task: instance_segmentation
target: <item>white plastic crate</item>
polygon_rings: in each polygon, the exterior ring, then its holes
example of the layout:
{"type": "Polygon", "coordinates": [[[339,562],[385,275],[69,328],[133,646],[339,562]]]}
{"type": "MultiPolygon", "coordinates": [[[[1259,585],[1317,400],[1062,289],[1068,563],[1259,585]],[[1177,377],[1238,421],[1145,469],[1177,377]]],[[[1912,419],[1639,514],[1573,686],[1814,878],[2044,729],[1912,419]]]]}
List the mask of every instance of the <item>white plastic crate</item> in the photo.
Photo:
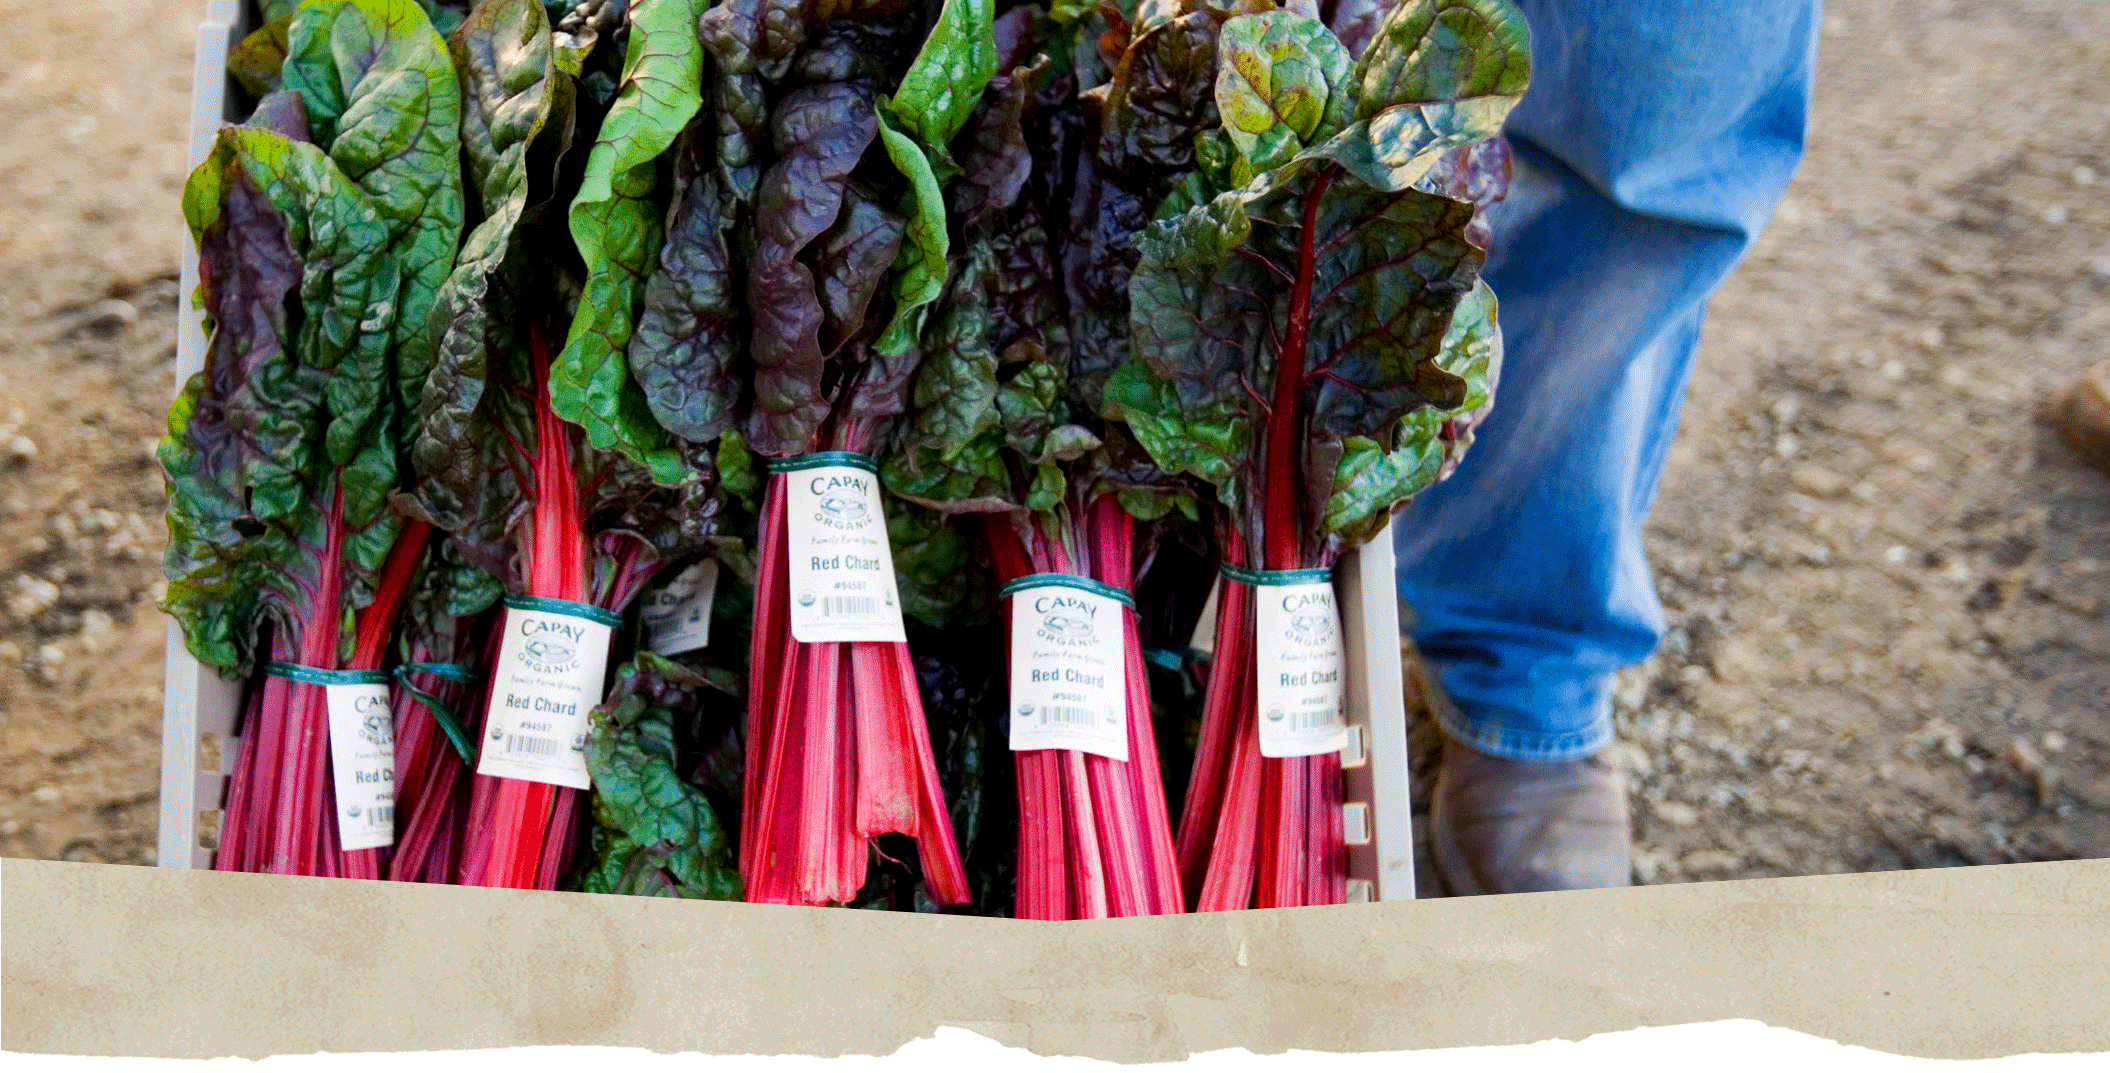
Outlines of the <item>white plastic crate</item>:
{"type": "MultiPolygon", "coordinates": [[[[1348,702],[1351,742],[1343,754],[1351,901],[1394,901],[1414,898],[1408,760],[1393,553],[1389,527],[1367,546],[1344,557],[1335,578],[1347,649],[1348,702]]],[[[209,868],[218,834],[222,796],[238,745],[233,738],[242,690],[192,658],[171,622],[166,657],[158,862],[165,867],[209,868]]],[[[235,120],[240,93],[225,73],[227,53],[260,20],[249,0],[208,0],[206,17],[198,31],[188,160],[192,167],[203,160],[221,123],[235,120]]],[[[198,283],[197,251],[186,235],[183,249],[176,380],[178,386],[203,367],[207,344],[202,313],[191,308],[190,297],[198,283]]]]}

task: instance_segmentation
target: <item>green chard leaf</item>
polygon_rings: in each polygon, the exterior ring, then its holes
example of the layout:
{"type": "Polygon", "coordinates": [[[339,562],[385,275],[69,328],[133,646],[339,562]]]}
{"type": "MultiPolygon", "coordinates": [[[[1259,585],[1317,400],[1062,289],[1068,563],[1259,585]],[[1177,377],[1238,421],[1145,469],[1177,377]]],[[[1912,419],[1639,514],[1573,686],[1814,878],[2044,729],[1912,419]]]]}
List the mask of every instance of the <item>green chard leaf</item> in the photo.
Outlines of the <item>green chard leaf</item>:
{"type": "MultiPolygon", "coordinates": [[[[1256,446],[1254,427],[1266,421],[1253,396],[1270,397],[1277,364],[1271,341],[1284,338],[1300,250],[1313,249],[1304,398],[1306,494],[1315,506],[1329,502],[1347,439],[1380,437],[1404,415],[1421,407],[1455,410],[1466,401],[1467,383],[1439,363],[1444,336],[1460,298],[1471,290],[1484,254],[1465,239],[1472,206],[1412,189],[1385,194],[1344,178],[1324,188],[1309,175],[1248,203],[1242,190],[1153,226],[1138,241],[1143,255],[1132,282],[1131,331],[1144,370],[1127,371],[1119,404],[1140,441],[1168,472],[1186,472],[1220,485],[1234,459],[1244,481],[1258,481],[1252,455],[1198,454],[1195,444],[1256,446]],[[1316,197],[1315,234],[1303,235],[1302,216],[1316,197]]],[[[1240,498],[1225,491],[1218,497],[1235,511],[1240,498]]]]}
{"type": "Polygon", "coordinates": [[[1393,191],[1412,185],[1446,152],[1494,138],[1530,80],[1530,34],[1523,16],[1506,0],[1403,0],[1387,14],[1355,68],[1356,106],[1353,125],[1310,153],[1311,158],[1334,161],[1374,188],[1393,191]]]}
{"type": "Polygon", "coordinates": [[[1217,44],[1220,56],[1214,93],[1226,132],[1243,162],[1243,178],[1286,164],[1311,143],[1329,137],[1346,125],[1350,104],[1346,85],[1353,65],[1346,50],[1321,22],[1285,11],[1237,17],[1226,22],[1217,44]]]}
{"type": "Polygon", "coordinates": [[[582,881],[586,892],[735,901],[742,895],[736,860],[737,847],[703,788],[684,779],[677,764],[675,717],[696,711],[714,689],[709,680],[674,662],[645,651],[617,672],[617,682],[608,700],[592,713],[585,753],[593,784],[593,859],[582,881]]]}
{"type": "Polygon", "coordinates": [[[417,400],[432,365],[435,340],[427,325],[438,292],[452,268],[464,223],[465,209],[460,168],[462,108],[461,89],[448,48],[423,8],[412,0],[306,0],[291,19],[283,75],[285,86],[301,95],[315,139],[348,177],[375,199],[389,225],[387,248],[404,272],[394,339],[395,374],[403,400],[417,400]]]}
{"type": "Polygon", "coordinates": [[[551,404],[559,416],[584,428],[593,447],[616,450],[647,468],[658,482],[674,486],[693,476],[654,419],[644,393],[629,374],[625,354],[639,316],[644,286],[663,238],[663,206],[658,201],[658,161],[701,107],[702,47],[696,31],[704,0],[637,0],[630,9],[630,33],[620,92],[603,121],[570,214],[570,230],[587,269],[586,282],[563,352],[552,365],[551,404]]]}
{"type": "Polygon", "coordinates": [[[997,69],[997,45],[994,32],[994,0],[944,0],[935,26],[886,107],[893,127],[924,145],[940,178],[949,178],[958,172],[947,148],[967,122],[997,69]]]}
{"type": "Polygon", "coordinates": [[[942,184],[960,172],[948,148],[981,101],[984,90],[996,73],[998,57],[992,0],[944,0],[935,26],[891,98],[881,102],[880,133],[890,160],[911,185],[908,236],[897,261],[893,317],[875,347],[883,355],[902,355],[914,347],[922,332],[927,306],[944,294],[949,244],[942,184]]]}
{"type": "Polygon", "coordinates": [[[508,435],[531,435],[531,419],[504,425],[505,411],[518,410],[491,381],[505,373],[507,356],[517,354],[525,342],[515,293],[524,293],[524,265],[517,238],[530,197],[529,146],[550,125],[564,77],[554,68],[549,26],[538,0],[485,0],[451,43],[464,91],[463,142],[483,220],[469,233],[455,267],[437,295],[431,321],[439,341],[436,361],[419,400],[412,460],[417,475],[416,513],[462,539],[480,526],[482,544],[503,546],[519,491],[502,455],[508,435]]]}
{"type": "Polygon", "coordinates": [[[894,314],[875,347],[882,353],[896,356],[912,349],[922,330],[928,306],[944,292],[949,243],[942,186],[927,153],[910,136],[893,128],[882,113],[878,119],[878,132],[890,161],[910,183],[911,191],[904,209],[908,219],[907,236],[895,265],[894,314]]]}
{"type": "Polygon", "coordinates": [[[169,489],[166,610],[180,622],[193,655],[227,673],[246,676],[259,658],[258,629],[267,619],[278,624],[281,650],[295,649],[318,615],[337,616],[366,603],[397,528],[386,501],[396,475],[391,424],[398,418],[384,385],[399,272],[386,253],[387,229],[375,203],[343,177],[319,148],[258,128],[226,127],[186,184],[182,205],[201,258],[201,299],[213,326],[205,368],[186,384],[170,413],[168,432],[158,451],[169,489]]]}

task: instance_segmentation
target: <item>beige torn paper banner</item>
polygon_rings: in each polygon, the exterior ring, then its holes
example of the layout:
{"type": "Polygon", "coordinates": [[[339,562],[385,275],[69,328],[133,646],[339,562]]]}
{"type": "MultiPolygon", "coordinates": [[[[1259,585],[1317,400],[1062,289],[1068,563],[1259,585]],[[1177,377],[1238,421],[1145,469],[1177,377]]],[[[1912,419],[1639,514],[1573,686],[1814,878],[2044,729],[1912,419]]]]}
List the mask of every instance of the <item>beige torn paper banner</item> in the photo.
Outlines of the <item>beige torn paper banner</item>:
{"type": "Polygon", "coordinates": [[[1943,1059],[2110,1050],[2110,861],[2082,861],[1062,923],[498,890],[0,860],[0,1038],[9,1052],[184,1057],[593,1046],[720,1054],[888,1055],[949,1025],[1033,1053],[1160,1063],[1218,1050],[1372,1052],[1521,1044],[1659,1026],[1747,1019],[1873,1051],[1943,1059]]]}

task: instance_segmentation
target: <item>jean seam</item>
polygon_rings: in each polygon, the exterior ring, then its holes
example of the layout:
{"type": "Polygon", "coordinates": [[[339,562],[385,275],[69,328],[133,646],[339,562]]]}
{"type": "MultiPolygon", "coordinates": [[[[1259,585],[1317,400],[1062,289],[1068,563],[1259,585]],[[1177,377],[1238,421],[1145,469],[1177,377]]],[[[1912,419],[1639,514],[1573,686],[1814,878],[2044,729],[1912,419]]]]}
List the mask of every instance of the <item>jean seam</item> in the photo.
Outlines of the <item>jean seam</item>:
{"type": "Polygon", "coordinates": [[[1584,759],[1603,751],[1615,739],[1614,729],[1608,713],[1598,716],[1588,730],[1547,734],[1498,727],[1486,728],[1478,724],[1452,703],[1431,704],[1437,724],[1445,733],[1477,751],[1502,758],[1527,762],[1560,762],[1584,759]]]}

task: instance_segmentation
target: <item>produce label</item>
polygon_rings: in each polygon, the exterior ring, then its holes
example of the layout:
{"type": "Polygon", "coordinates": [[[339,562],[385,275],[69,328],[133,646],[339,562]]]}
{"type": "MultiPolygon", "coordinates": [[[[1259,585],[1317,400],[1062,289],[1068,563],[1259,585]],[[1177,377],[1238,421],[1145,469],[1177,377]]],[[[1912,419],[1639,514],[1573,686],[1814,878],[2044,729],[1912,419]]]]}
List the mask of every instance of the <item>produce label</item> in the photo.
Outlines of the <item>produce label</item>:
{"type": "Polygon", "coordinates": [[[1283,758],[1340,752],[1347,744],[1343,643],[1335,593],[1325,570],[1265,573],[1254,587],[1259,741],[1262,757],[1283,758]]]}
{"type": "Polygon", "coordinates": [[[1002,594],[1010,599],[1010,748],[1014,751],[1072,749],[1126,762],[1128,758],[1126,686],[1127,650],[1126,610],[1133,604],[1125,593],[1087,578],[1043,573],[1006,584],[1002,594]]]}
{"type": "Polygon", "coordinates": [[[658,655],[671,656],[707,647],[712,607],[719,574],[718,561],[706,559],[687,567],[666,584],[647,593],[641,613],[647,636],[647,646],[658,655]]]}
{"type": "Polygon", "coordinates": [[[389,689],[384,675],[379,682],[355,684],[329,684],[324,686],[338,827],[342,849],[346,852],[386,847],[393,843],[394,765],[393,720],[389,689]]]}
{"type": "Polygon", "coordinates": [[[787,483],[790,621],[792,636],[799,642],[902,642],[906,640],[876,468],[866,456],[831,451],[772,463],[772,469],[785,475],[787,483]]]}
{"type": "Polygon", "coordinates": [[[591,785],[583,753],[590,711],[603,699],[608,656],[619,617],[589,605],[529,597],[509,597],[477,774],[545,783],[585,790],[591,785]]]}

